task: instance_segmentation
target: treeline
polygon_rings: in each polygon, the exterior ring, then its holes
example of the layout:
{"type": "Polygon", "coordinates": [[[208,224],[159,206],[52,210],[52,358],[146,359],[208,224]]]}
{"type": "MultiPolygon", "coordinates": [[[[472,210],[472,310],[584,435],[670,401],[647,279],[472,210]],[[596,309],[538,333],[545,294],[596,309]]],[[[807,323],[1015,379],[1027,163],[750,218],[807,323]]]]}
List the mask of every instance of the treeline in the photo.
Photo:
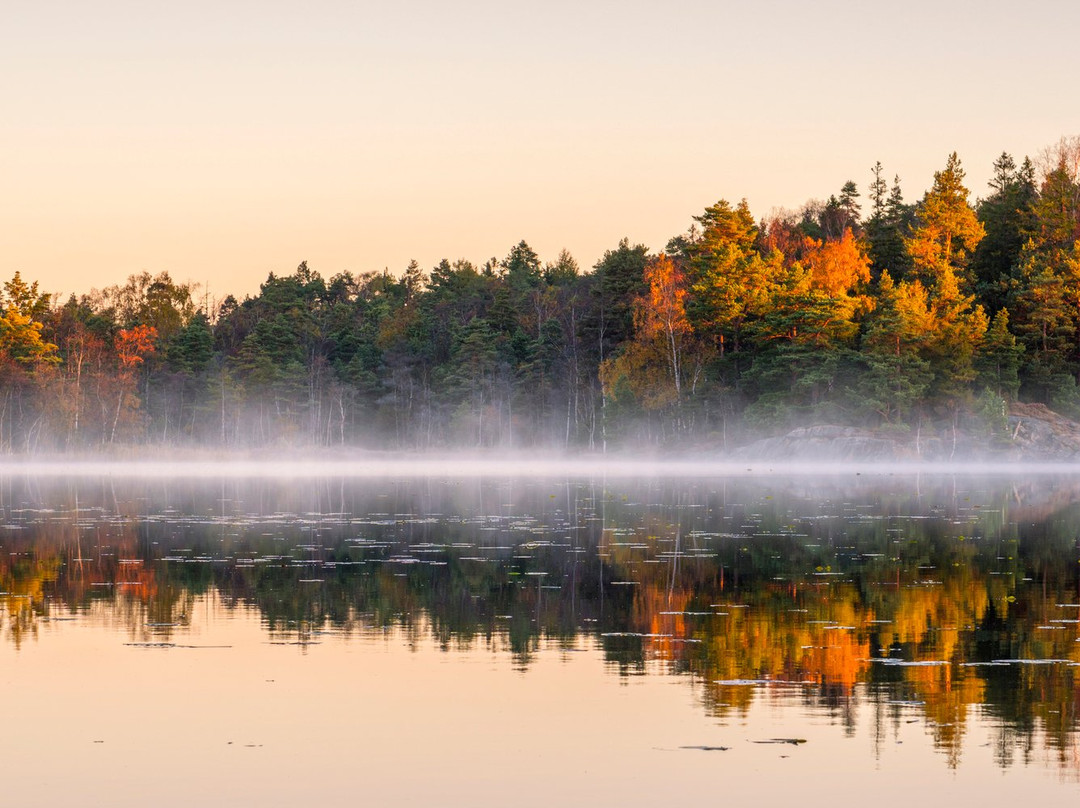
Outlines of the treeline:
{"type": "Polygon", "coordinates": [[[1072,138],[1018,164],[1005,153],[994,164],[988,195],[972,204],[960,161],[953,153],[921,200],[910,204],[877,163],[865,199],[851,180],[829,199],[756,220],[745,203],[711,205],[658,254],[624,240],[587,272],[565,251],[547,264],[522,240],[502,260],[441,262],[426,273],[414,261],[402,274],[345,272],[326,279],[303,263],[291,275],[270,275],[257,296],[209,305],[191,285],[143,272],[125,284],[61,301],[16,275],[4,287],[0,325],[0,448],[6,451],[70,451],[131,444],[220,446],[355,445],[377,448],[693,445],[723,447],[744,436],[813,421],[942,431],[964,426],[1003,436],[1008,402],[1020,398],[1080,416],[1080,138],[1072,138]]]}

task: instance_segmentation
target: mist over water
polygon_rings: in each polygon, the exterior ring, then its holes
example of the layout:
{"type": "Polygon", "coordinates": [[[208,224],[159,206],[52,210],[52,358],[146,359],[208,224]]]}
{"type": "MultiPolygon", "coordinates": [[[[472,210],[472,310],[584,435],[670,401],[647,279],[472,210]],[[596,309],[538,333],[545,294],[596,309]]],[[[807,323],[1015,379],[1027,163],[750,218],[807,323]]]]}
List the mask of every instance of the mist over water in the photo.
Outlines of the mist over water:
{"type": "Polygon", "coordinates": [[[551,455],[543,453],[455,454],[360,453],[359,457],[330,453],[320,456],[298,452],[294,454],[224,454],[211,457],[181,453],[171,456],[166,452],[149,457],[121,458],[110,456],[73,459],[35,458],[0,460],[0,476],[69,477],[286,478],[443,478],[447,477],[540,478],[550,477],[634,479],[812,477],[840,478],[852,476],[893,477],[931,477],[943,475],[1006,477],[1080,476],[1080,462],[927,461],[855,462],[833,461],[786,461],[771,459],[713,459],[618,455],[551,455]]]}

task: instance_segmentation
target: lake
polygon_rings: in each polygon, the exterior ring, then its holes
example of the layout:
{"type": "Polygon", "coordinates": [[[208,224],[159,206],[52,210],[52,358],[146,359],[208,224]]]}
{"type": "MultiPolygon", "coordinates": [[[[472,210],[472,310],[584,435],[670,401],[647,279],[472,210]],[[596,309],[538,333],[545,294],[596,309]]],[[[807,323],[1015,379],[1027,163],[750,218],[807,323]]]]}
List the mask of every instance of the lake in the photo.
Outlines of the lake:
{"type": "Polygon", "coordinates": [[[856,797],[886,806],[1069,798],[1080,792],[1080,473],[1057,469],[1004,472],[820,469],[792,473],[658,464],[575,470],[574,465],[472,467],[452,460],[423,470],[367,464],[361,473],[337,465],[168,465],[5,466],[0,482],[0,667],[6,698],[3,752],[6,805],[492,805],[726,803],[731,800],[822,805],[856,797]]]}

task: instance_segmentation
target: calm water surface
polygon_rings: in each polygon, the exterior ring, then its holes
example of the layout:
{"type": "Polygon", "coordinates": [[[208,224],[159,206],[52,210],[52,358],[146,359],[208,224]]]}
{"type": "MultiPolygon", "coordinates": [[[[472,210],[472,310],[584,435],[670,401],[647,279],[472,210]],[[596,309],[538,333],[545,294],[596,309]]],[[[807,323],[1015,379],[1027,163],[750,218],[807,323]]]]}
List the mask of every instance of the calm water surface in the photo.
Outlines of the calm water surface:
{"type": "Polygon", "coordinates": [[[5,803],[12,805],[490,805],[728,803],[733,799],[822,805],[871,796],[877,806],[1072,797],[1080,792],[1080,476],[832,475],[791,477],[597,478],[148,478],[117,473],[111,477],[14,475],[0,478],[0,675],[5,695],[5,803]]]}

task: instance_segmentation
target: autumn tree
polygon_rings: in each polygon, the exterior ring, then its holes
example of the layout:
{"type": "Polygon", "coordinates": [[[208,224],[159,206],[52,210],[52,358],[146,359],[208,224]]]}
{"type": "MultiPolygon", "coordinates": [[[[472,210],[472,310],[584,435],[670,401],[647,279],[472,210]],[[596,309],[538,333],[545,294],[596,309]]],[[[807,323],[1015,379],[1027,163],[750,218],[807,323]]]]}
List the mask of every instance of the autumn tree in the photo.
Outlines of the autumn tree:
{"type": "MultiPolygon", "coordinates": [[[[689,291],[686,278],[676,260],[665,254],[649,260],[645,268],[646,293],[635,302],[634,313],[635,330],[633,339],[628,342],[614,359],[606,360],[600,370],[607,396],[616,396],[624,384],[647,410],[678,409],[686,396],[695,393],[709,352],[706,347],[696,336],[687,317],[686,306],[689,291]]],[[[683,425],[676,414],[676,429],[683,425]]]]}
{"type": "Polygon", "coordinates": [[[686,284],[684,275],[669,256],[660,256],[647,263],[645,270],[645,281],[648,287],[648,295],[640,300],[635,309],[635,325],[642,341],[661,342],[664,347],[665,362],[676,401],[681,398],[685,368],[685,349],[693,334],[685,312],[686,284]]]}
{"type": "Polygon", "coordinates": [[[136,395],[138,374],[138,370],[155,351],[156,330],[153,326],[137,325],[129,329],[122,329],[117,332],[114,346],[117,362],[116,391],[116,404],[108,439],[108,443],[115,443],[119,426],[123,416],[127,426],[132,427],[137,422],[140,401],[136,395]]]}
{"type": "Polygon", "coordinates": [[[810,273],[809,282],[812,287],[831,297],[837,298],[849,295],[855,288],[868,283],[870,279],[869,259],[862,247],[859,245],[850,229],[845,229],[839,238],[825,241],[809,239],[802,261],[810,273]]]}
{"type": "Polygon", "coordinates": [[[969,402],[977,374],[975,360],[984,338],[988,325],[988,319],[982,307],[975,303],[973,294],[965,293],[961,288],[959,280],[950,267],[946,267],[938,280],[936,291],[931,303],[930,335],[926,345],[926,355],[930,362],[934,377],[929,393],[952,414],[954,428],[960,408],[969,402]]]}
{"type": "Polygon", "coordinates": [[[46,299],[37,293],[37,284],[27,285],[16,272],[11,281],[4,283],[3,305],[0,309],[0,445],[12,449],[21,437],[29,443],[29,435],[24,434],[38,418],[28,417],[34,410],[32,401],[38,388],[46,381],[44,375],[60,362],[57,346],[42,337],[43,323],[33,318],[47,310],[46,299]]]}
{"type": "Polygon", "coordinates": [[[57,354],[57,345],[45,341],[42,337],[42,323],[33,320],[13,303],[9,303],[0,317],[0,362],[13,365],[29,373],[38,367],[57,364],[60,360],[57,354]]]}
{"type": "Polygon", "coordinates": [[[965,173],[955,152],[949,156],[944,170],[935,172],[933,185],[915,209],[915,225],[904,242],[913,263],[914,276],[930,289],[935,288],[947,270],[951,270],[964,290],[974,290],[974,279],[967,274],[967,266],[972,253],[985,234],[985,230],[968,202],[969,193],[963,182],[965,173]]]}
{"type": "Polygon", "coordinates": [[[859,320],[873,305],[862,289],[869,280],[868,259],[848,228],[839,239],[824,242],[807,238],[801,261],[789,265],[772,289],[769,300],[753,329],[758,347],[750,375],[759,394],[749,414],[756,420],[782,422],[791,408],[801,416],[838,402],[843,396],[841,378],[853,370],[852,356],[859,320]]]}
{"type": "Polygon", "coordinates": [[[43,322],[50,309],[50,296],[40,292],[38,282],[34,281],[28,284],[23,279],[20,272],[16,271],[11,279],[3,284],[3,293],[0,297],[0,301],[5,307],[14,306],[24,316],[36,322],[43,322]]]}

